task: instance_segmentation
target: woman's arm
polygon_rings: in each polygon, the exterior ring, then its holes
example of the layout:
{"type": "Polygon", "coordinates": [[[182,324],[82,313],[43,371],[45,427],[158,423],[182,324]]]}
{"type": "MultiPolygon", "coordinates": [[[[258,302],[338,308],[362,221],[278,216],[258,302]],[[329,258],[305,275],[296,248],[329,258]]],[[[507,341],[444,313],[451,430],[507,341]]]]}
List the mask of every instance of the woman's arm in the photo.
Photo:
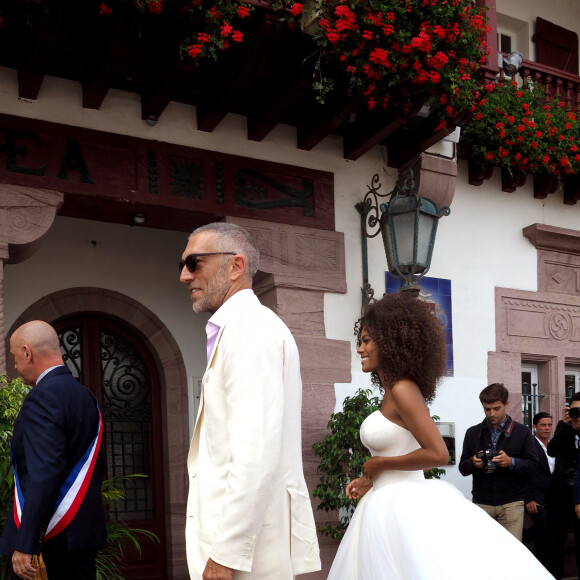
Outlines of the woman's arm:
{"type": "Polygon", "coordinates": [[[372,479],[385,470],[409,470],[428,469],[447,464],[449,457],[447,448],[437,427],[430,414],[423,396],[416,383],[406,379],[398,381],[388,392],[389,395],[382,410],[389,419],[408,429],[413,435],[419,444],[421,448],[402,456],[388,457],[371,457],[363,466],[364,473],[372,479]]]}

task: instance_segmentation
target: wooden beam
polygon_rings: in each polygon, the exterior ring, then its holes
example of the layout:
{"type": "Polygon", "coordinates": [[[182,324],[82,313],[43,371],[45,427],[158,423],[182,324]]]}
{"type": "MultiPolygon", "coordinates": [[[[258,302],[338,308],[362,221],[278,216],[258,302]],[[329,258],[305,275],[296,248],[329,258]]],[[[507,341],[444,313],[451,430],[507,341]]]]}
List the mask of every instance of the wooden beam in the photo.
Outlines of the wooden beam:
{"type": "Polygon", "coordinates": [[[147,93],[145,88],[141,101],[141,118],[144,120],[157,121],[171,101],[175,99],[176,95],[180,92],[182,88],[193,82],[194,71],[192,63],[185,59],[178,59],[169,70],[165,76],[157,77],[155,81],[151,83],[151,87],[147,93]]]}
{"type": "Polygon", "coordinates": [[[137,19],[133,7],[124,3],[119,6],[120,14],[116,22],[116,27],[113,39],[101,61],[97,66],[91,78],[82,83],[83,97],[83,107],[90,109],[99,109],[108,91],[116,80],[126,69],[136,45],[137,19]]]}
{"type": "Polygon", "coordinates": [[[297,128],[297,148],[309,151],[313,148],[325,138],[347,122],[350,116],[350,105],[344,104],[338,109],[331,109],[335,111],[325,115],[324,114],[329,108],[321,106],[317,117],[312,117],[309,122],[300,122],[297,128]]]}
{"type": "Polygon", "coordinates": [[[62,23],[62,3],[52,1],[49,4],[42,20],[32,51],[26,64],[18,70],[19,92],[19,97],[25,99],[36,100],[42,83],[54,54],[57,45],[57,41],[62,23]]]}
{"type": "Polygon", "coordinates": [[[253,84],[262,74],[266,65],[272,44],[280,32],[280,24],[270,14],[260,13],[261,19],[258,34],[248,58],[243,61],[242,66],[239,72],[235,72],[235,66],[230,65],[226,71],[218,67],[214,69],[213,79],[223,79],[215,89],[206,93],[204,101],[197,106],[197,128],[202,131],[212,132],[226,115],[231,112],[235,107],[245,96],[253,84]]]}
{"type": "MultiPolygon", "coordinates": [[[[248,115],[248,139],[256,141],[260,141],[266,137],[285,117],[299,106],[307,96],[310,87],[312,83],[312,71],[309,69],[303,69],[302,74],[292,82],[289,88],[285,88],[284,94],[279,99],[274,96],[270,97],[269,102],[263,103],[263,106],[253,114],[248,115]]],[[[274,84],[280,81],[273,79],[274,84]]]]}
{"type": "Polygon", "coordinates": [[[368,112],[362,109],[353,128],[344,138],[344,158],[355,161],[376,145],[381,143],[391,135],[409,123],[410,120],[416,117],[422,107],[423,103],[421,100],[415,104],[407,114],[385,114],[378,112],[368,112]]]}

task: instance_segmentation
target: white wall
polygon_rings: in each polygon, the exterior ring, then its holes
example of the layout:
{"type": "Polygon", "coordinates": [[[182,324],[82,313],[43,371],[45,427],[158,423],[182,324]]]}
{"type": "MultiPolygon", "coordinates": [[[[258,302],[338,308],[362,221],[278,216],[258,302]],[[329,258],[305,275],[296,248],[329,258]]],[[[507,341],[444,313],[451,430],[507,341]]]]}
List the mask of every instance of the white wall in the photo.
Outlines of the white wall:
{"type": "MultiPolygon", "coordinates": [[[[498,14],[507,16],[507,22],[511,22],[514,33],[517,29],[515,23],[517,21],[526,25],[522,32],[518,37],[518,41],[527,45],[514,47],[513,50],[519,50],[523,53],[525,58],[532,60],[536,59],[535,43],[531,39],[536,29],[535,24],[537,16],[580,34],[580,10],[577,0],[553,0],[549,2],[542,0],[497,0],[496,10],[498,14]]],[[[498,17],[499,25],[503,24],[503,18],[498,17]]]]}

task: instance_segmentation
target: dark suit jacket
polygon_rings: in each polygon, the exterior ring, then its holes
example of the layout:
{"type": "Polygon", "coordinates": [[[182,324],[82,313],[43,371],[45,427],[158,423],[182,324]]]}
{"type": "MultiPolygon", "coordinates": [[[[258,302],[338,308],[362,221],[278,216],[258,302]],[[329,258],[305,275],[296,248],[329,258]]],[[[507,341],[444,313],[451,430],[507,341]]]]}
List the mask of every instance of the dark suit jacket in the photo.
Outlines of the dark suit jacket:
{"type": "Polygon", "coordinates": [[[560,420],[557,425],[553,437],[548,444],[547,449],[549,455],[556,458],[555,469],[552,477],[549,495],[549,501],[560,503],[569,496],[563,496],[563,491],[572,487],[574,483],[579,450],[576,448],[575,439],[575,435],[580,433],[576,431],[569,425],[560,420]]]}
{"type": "Polygon", "coordinates": [[[105,518],[100,489],[104,473],[103,444],[85,497],[75,517],[65,529],[49,540],[43,543],[44,534],[51,518],[61,485],[89,447],[98,430],[98,415],[96,401],[88,389],[79,383],[65,366],[59,366],[48,373],[27,395],[15,423],[12,445],[14,466],[17,472],[25,501],[20,528],[16,528],[12,511],[10,512],[0,540],[0,553],[10,554],[15,550],[25,553],[37,554],[41,552],[97,548],[105,542],[105,518]]]}
{"type": "Polygon", "coordinates": [[[525,502],[535,501],[539,504],[546,506],[548,502],[548,493],[552,475],[550,471],[548,460],[542,446],[534,436],[534,440],[538,461],[529,480],[529,487],[525,498],[525,502]]]}
{"type": "Polygon", "coordinates": [[[530,429],[522,424],[514,422],[511,434],[507,434],[504,430],[499,437],[496,449],[505,451],[506,454],[515,459],[515,468],[498,468],[494,474],[485,474],[483,470],[474,467],[472,461],[473,455],[479,451],[490,448],[491,442],[491,433],[486,419],[481,424],[470,427],[467,431],[464,440],[463,450],[458,467],[461,474],[465,476],[473,474],[472,487],[473,503],[497,506],[525,499],[529,478],[535,467],[537,460],[536,448],[534,444],[535,440],[530,429]]]}

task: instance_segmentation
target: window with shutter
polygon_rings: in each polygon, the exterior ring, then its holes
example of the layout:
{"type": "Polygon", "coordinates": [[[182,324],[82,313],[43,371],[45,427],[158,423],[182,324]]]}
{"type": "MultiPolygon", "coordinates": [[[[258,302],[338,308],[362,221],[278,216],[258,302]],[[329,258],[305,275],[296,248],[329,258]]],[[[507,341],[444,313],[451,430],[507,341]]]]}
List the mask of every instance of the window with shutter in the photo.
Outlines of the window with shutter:
{"type": "Polygon", "coordinates": [[[572,31],[538,17],[536,20],[536,32],[533,39],[536,43],[536,62],[556,68],[571,74],[578,75],[579,70],[578,63],[578,34],[572,31]]]}

